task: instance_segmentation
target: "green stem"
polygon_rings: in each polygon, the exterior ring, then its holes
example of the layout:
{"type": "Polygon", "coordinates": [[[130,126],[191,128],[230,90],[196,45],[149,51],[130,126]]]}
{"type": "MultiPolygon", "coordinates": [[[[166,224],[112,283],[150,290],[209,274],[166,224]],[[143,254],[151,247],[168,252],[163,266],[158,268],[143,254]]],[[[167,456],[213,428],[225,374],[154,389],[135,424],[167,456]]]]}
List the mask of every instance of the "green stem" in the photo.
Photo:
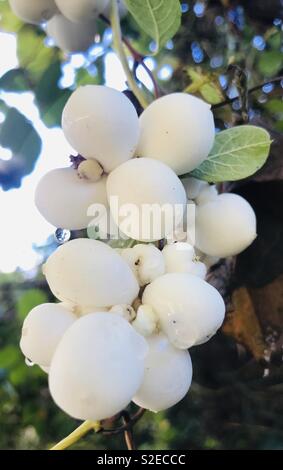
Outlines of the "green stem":
{"type": "Polygon", "coordinates": [[[126,75],[129,86],[141,105],[145,109],[148,105],[148,103],[141,89],[140,89],[133,76],[129,66],[127,57],[124,49],[121,30],[119,14],[118,5],[116,0],[112,0],[111,16],[110,18],[113,35],[113,40],[116,51],[123,67],[124,71],[126,75]]]}
{"type": "Polygon", "coordinates": [[[62,450],[66,449],[71,446],[78,441],[91,430],[97,432],[99,431],[101,426],[99,422],[93,422],[88,420],[84,422],[81,425],[65,438],[49,450],[62,450]]]}

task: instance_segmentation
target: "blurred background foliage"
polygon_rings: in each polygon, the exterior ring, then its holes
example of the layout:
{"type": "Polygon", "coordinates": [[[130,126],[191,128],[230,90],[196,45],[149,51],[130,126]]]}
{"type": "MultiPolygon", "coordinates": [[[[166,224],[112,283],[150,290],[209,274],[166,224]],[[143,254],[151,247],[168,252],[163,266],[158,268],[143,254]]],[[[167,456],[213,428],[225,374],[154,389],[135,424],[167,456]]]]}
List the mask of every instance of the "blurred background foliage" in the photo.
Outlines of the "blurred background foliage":
{"type": "MultiPolygon", "coordinates": [[[[182,2],[182,26],[178,33],[156,56],[144,59],[164,93],[183,90],[201,96],[213,105],[217,128],[221,129],[243,122],[243,101],[238,99],[225,106],[216,106],[224,101],[242,96],[248,89],[264,84],[249,95],[249,121],[269,129],[274,140],[271,156],[266,167],[251,179],[240,184],[226,185],[226,189],[241,193],[254,205],[259,221],[258,238],[252,246],[237,258],[217,265],[210,274],[210,281],[218,287],[226,297],[228,309],[227,320],[221,332],[206,345],[193,348],[194,380],[190,393],[181,403],[166,413],[147,413],[135,428],[135,437],[140,449],[283,449],[283,277],[282,148],[283,115],[282,80],[272,83],[268,81],[283,74],[282,33],[282,0],[237,1],[231,0],[182,2]]],[[[62,109],[72,90],[81,84],[105,82],[105,59],[111,48],[111,31],[103,22],[99,22],[94,44],[85,54],[66,55],[52,44],[41,28],[24,24],[11,13],[7,1],[0,0],[0,30],[16,35],[18,67],[10,70],[0,77],[0,149],[9,148],[13,156],[8,160],[0,158],[0,184],[4,190],[20,187],[23,178],[34,170],[41,151],[41,138],[31,122],[18,110],[7,105],[1,97],[2,92],[22,93],[31,90],[41,118],[47,127],[59,126],[62,109]]],[[[46,374],[37,367],[27,367],[18,346],[22,321],[33,306],[53,299],[38,268],[32,275],[19,270],[11,274],[0,274],[0,449],[45,449],[73,430],[77,424],[57,408],[49,397],[46,374]]],[[[145,53],[154,47],[147,36],[139,31],[134,21],[128,15],[122,22],[123,31],[137,50],[145,53]]],[[[90,435],[74,447],[80,449],[125,449],[122,437],[107,437],[90,435]]],[[[45,258],[56,245],[55,240],[49,239],[44,247],[37,248],[45,258]]],[[[132,62],[140,78],[140,66],[132,62]]]]}

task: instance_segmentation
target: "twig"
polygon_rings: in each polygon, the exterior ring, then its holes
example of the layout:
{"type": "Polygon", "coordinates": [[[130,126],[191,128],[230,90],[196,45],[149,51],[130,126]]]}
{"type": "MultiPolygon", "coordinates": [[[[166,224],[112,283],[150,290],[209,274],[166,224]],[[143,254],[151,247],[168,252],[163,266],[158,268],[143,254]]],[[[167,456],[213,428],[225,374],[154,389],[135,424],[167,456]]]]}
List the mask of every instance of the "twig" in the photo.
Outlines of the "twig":
{"type": "Polygon", "coordinates": [[[113,40],[116,51],[123,67],[124,71],[126,75],[129,86],[137,98],[144,109],[146,108],[148,104],[146,99],[142,91],[139,87],[132,75],[129,65],[127,57],[125,53],[123,44],[121,31],[119,14],[118,7],[116,0],[112,0],[111,17],[111,23],[113,34],[113,40]]]}
{"type": "MultiPolygon", "coordinates": [[[[124,44],[128,49],[132,56],[134,60],[137,64],[142,66],[148,75],[152,82],[154,88],[154,92],[155,98],[161,97],[161,93],[157,82],[152,72],[149,68],[144,61],[145,60],[145,56],[139,53],[132,45],[129,40],[122,35],[122,41],[124,44]]],[[[100,18],[100,19],[110,26],[111,26],[111,23],[107,17],[102,14],[101,13],[100,18]]]]}
{"type": "Polygon", "coordinates": [[[93,422],[88,420],[84,422],[81,425],[65,438],[49,450],[65,450],[78,441],[89,432],[92,431],[99,432],[100,428],[100,423],[98,422],[93,422]]]}
{"type": "MultiPolygon", "coordinates": [[[[145,409],[141,408],[139,408],[137,412],[132,416],[130,417],[130,421],[116,428],[106,429],[102,426],[98,432],[103,434],[106,435],[116,435],[124,432],[132,428],[134,424],[136,424],[142,417],[146,411],[145,409]]],[[[123,416],[123,411],[120,416],[120,417],[123,416]]]]}
{"type": "Polygon", "coordinates": [[[129,450],[135,450],[136,448],[134,441],[133,430],[133,425],[131,421],[131,419],[128,412],[126,410],[123,414],[122,418],[124,425],[130,424],[130,428],[124,431],[124,436],[128,451],[129,450]]]}
{"type": "MultiPolygon", "coordinates": [[[[267,81],[261,84],[251,88],[246,92],[249,94],[250,94],[261,89],[263,87],[269,84],[274,84],[279,83],[283,80],[283,76],[279,76],[267,81]]],[[[239,99],[239,96],[237,96],[233,98],[230,98],[220,103],[218,103],[214,105],[212,105],[212,109],[216,109],[230,104],[239,99]]]]}

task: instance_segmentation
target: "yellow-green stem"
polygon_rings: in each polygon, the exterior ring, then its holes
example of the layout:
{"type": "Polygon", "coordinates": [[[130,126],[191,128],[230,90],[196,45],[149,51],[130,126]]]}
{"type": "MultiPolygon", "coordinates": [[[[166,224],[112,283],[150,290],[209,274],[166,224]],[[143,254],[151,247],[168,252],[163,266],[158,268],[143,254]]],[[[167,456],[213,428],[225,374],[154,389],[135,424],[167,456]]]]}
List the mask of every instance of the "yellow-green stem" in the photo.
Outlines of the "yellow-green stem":
{"type": "Polygon", "coordinates": [[[111,16],[110,20],[113,34],[113,43],[124,70],[129,86],[141,105],[145,109],[148,105],[148,103],[141,89],[140,89],[133,76],[129,66],[127,57],[124,49],[121,30],[120,23],[119,13],[117,0],[112,0],[111,16]]]}
{"type": "Polygon", "coordinates": [[[49,450],[63,450],[68,448],[78,441],[85,435],[89,432],[93,430],[94,432],[98,432],[100,428],[101,427],[99,422],[95,422],[87,420],[88,421],[83,422],[81,425],[65,438],[49,450]]]}

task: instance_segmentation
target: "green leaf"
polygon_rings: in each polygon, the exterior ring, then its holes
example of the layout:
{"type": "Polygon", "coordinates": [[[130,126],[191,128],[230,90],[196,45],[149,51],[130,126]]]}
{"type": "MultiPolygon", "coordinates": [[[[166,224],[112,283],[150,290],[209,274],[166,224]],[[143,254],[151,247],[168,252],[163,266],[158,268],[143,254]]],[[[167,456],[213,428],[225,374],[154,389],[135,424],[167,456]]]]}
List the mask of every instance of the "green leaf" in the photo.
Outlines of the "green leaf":
{"type": "Polygon", "coordinates": [[[265,163],[269,153],[271,142],[269,133],[265,129],[250,125],[236,127],[220,132],[216,136],[214,145],[207,159],[196,169],[190,175],[199,179],[214,183],[218,182],[239,180],[247,177],[258,171],[265,163]]]}
{"type": "Polygon", "coordinates": [[[261,54],[259,57],[257,66],[260,73],[266,77],[272,77],[278,73],[282,67],[283,65],[283,57],[282,52],[275,50],[271,51],[267,51],[261,54]]]}
{"type": "Polygon", "coordinates": [[[16,308],[19,318],[23,321],[30,311],[35,307],[43,303],[46,303],[48,300],[47,296],[45,292],[39,289],[31,289],[26,292],[18,299],[16,308]]]}
{"type": "Polygon", "coordinates": [[[21,28],[23,24],[21,20],[13,13],[9,5],[8,1],[4,2],[5,1],[0,1],[0,30],[3,30],[9,32],[16,32],[21,28]]]}
{"type": "Polygon", "coordinates": [[[198,93],[204,98],[204,100],[211,104],[217,104],[223,100],[223,93],[222,93],[217,75],[213,73],[205,73],[199,68],[193,68],[189,67],[186,71],[191,82],[184,90],[187,93],[195,94],[198,93]]]}
{"type": "Polygon", "coordinates": [[[181,19],[181,9],[179,0],[125,0],[125,3],[128,9],[138,24],[156,43],[156,53],[170,39],[173,37],[180,27],[181,19]]]}
{"type": "Polygon", "coordinates": [[[5,116],[5,120],[0,126],[0,146],[11,150],[12,154],[12,158],[8,161],[1,159],[1,148],[0,151],[0,185],[6,190],[19,187],[21,183],[21,179],[26,175],[31,173],[34,167],[36,161],[41,151],[41,139],[30,121],[16,109],[7,107],[4,102],[0,102],[0,108],[5,116]]]}
{"type": "Polygon", "coordinates": [[[17,33],[17,53],[20,66],[25,69],[31,82],[37,82],[44,77],[46,71],[50,64],[54,62],[59,56],[59,51],[55,48],[49,48],[45,46],[43,33],[38,31],[30,26],[26,25],[17,33]]]}
{"type": "Polygon", "coordinates": [[[21,358],[22,357],[19,349],[17,346],[9,345],[4,348],[0,350],[0,368],[4,368],[7,369],[11,368],[18,363],[21,358]]]}
{"type": "Polygon", "coordinates": [[[0,89],[4,91],[13,92],[18,92],[25,91],[29,90],[29,86],[28,83],[27,78],[23,69],[17,68],[16,69],[12,69],[5,73],[0,79],[0,89]]]}
{"type": "Polygon", "coordinates": [[[61,77],[61,62],[57,59],[47,67],[43,76],[35,88],[36,102],[38,106],[42,120],[47,127],[57,126],[61,126],[61,118],[63,109],[72,92],[68,89],[62,89],[58,88],[58,83],[61,77]]]}

